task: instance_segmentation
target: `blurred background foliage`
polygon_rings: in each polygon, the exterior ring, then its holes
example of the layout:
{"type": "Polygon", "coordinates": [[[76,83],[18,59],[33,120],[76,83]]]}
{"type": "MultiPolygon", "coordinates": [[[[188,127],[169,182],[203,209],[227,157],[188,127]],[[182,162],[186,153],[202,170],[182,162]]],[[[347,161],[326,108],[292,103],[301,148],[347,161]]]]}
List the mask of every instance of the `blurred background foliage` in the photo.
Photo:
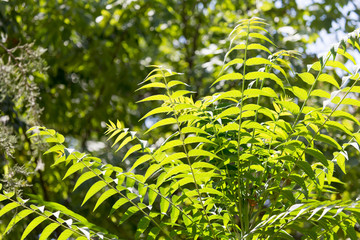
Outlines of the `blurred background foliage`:
{"type": "MultiPolygon", "coordinates": [[[[145,67],[151,64],[164,65],[184,74],[182,80],[190,85],[189,89],[195,91],[194,98],[210,93],[209,87],[221,69],[225,52],[228,46],[226,38],[238,20],[255,16],[263,18],[269,23],[269,35],[280,49],[299,50],[304,63],[312,63],[317,57],[314,50],[323,42],[319,41],[320,33],[349,32],[355,30],[360,19],[360,3],[356,0],[305,0],[249,0],[245,1],[223,0],[90,0],[0,0],[0,66],[0,172],[2,181],[8,183],[8,188],[30,186],[23,189],[23,194],[37,194],[39,199],[59,202],[83,215],[91,222],[107,227],[110,231],[127,239],[133,239],[136,219],[120,227],[110,218],[99,217],[108,215],[107,208],[103,207],[104,214],[94,213],[85,207],[80,209],[82,189],[72,192],[72,185],[61,180],[64,173],[61,168],[51,169],[49,156],[41,154],[42,145],[31,143],[24,133],[32,125],[41,124],[65,134],[68,145],[83,151],[92,152],[106,161],[113,163],[121,161],[121,154],[116,154],[102,141],[105,123],[109,119],[118,119],[126,126],[137,132],[157,119],[138,121],[152,105],[137,105],[136,101],[150,93],[145,91],[134,92],[150,70],[145,67]]],[[[359,161],[352,158],[352,168],[345,180],[348,184],[339,188],[350,198],[356,198],[359,194],[359,161]]],[[[293,65],[298,72],[307,70],[299,68],[307,64],[298,64],[294,60],[293,65]]],[[[8,239],[17,239],[18,231],[13,231],[8,239]]],[[[0,232],[4,225],[0,223],[0,232]]]]}

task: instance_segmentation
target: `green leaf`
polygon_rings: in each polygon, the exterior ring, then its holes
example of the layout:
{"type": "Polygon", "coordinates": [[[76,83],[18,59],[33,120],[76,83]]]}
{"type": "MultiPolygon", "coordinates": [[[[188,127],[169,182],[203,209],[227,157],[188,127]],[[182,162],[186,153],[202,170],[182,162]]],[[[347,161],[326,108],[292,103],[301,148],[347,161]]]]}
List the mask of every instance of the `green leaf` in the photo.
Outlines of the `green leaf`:
{"type": "Polygon", "coordinates": [[[189,86],[189,85],[181,81],[175,80],[171,80],[173,81],[168,82],[167,86],[169,87],[167,88],[171,88],[177,85],[182,85],[189,86]]]}
{"type": "Polygon", "coordinates": [[[293,115],[299,114],[300,111],[300,107],[296,104],[294,102],[286,101],[277,101],[275,102],[283,106],[286,110],[290,111],[293,115]]]}
{"type": "Polygon", "coordinates": [[[319,82],[320,81],[327,82],[333,85],[337,88],[340,89],[340,87],[338,83],[331,75],[325,74],[324,73],[322,74],[318,77],[319,82]]]}
{"type": "Polygon", "coordinates": [[[1,208],[0,213],[0,217],[2,216],[13,209],[19,207],[20,205],[20,204],[16,202],[12,202],[8,204],[1,208]]]}
{"type": "Polygon", "coordinates": [[[17,223],[27,216],[35,212],[33,211],[28,209],[24,209],[26,210],[23,210],[15,215],[9,223],[7,227],[3,233],[4,235],[17,223]]]}
{"type": "Polygon", "coordinates": [[[100,205],[101,204],[107,199],[117,193],[118,192],[114,189],[110,189],[108,190],[101,195],[100,198],[99,197],[93,210],[94,212],[100,205]]]}
{"type": "Polygon", "coordinates": [[[86,195],[81,205],[81,206],[85,204],[83,203],[86,203],[86,201],[99,191],[107,185],[104,181],[101,180],[97,182],[91,186],[86,195]]]}
{"type": "Polygon", "coordinates": [[[324,166],[328,166],[328,162],[327,159],[322,152],[317,149],[311,148],[307,148],[305,151],[305,153],[310,155],[314,157],[316,161],[317,160],[320,161],[324,166]]]}
{"type": "Polygon", "coordinates": [[[137,102],[137,103],[151,101],[165,101],[163,102],[169,101],[169,97],[165,95],[153,95],[149,97],[148,97],[137,102]]]}
{"type": "Polygon", "coordinates": [[[114,142],[111,147],[112,147],[124,138],[128,133],[126,130],[125,132],[123,132],[118,136],[114,142]]]}
{"type": "Polygon", "coordinates": [[[162,214],[166,215],[169,208],[170,202],[163,198],[161,198],[160,203],[160,210],[161,214],[162,214]]]}
{"type": "Polygon", "coordinates": [[[333,112],[332,116],[335,117],[341,117],[345,118],[354,122],[358,125],[360,125],[360,122],[351,114],[347,112],[340,110],[335,110],[337,111],[333,112]]]}
{"type": "Polygon", "coordinates": [[[223,111],[218,115],[217,114],[216,120],[222,118],[226,116],[235,115],[236,115],[240,114],[240,110],[239,107],[231,107],[223,111]]]}
{"type": "Polygon", "coordinates": [[[326,143],[335,147],[340,150],[341,148],[341,147],[334,139],[327,135],[321,134],[317,135],[316,135],[314,139],[318,141],[320,141],[326,143]]]}
{"type": "Polygon", "coordinates": [[[24,231],[21,237],[21,240],[25,239],[30,232],[35,228],[42,222],[47,219],[47,218],[43,216],[39,216],[37,217],[31,221],[24,231]]]}
{"type": "Polygon", "coordinates": [[[62,145],[56,145],[52,147],[45,152],[44,155],[49,153],[56,152],[60,151],[63,152],[65,147],[62,145]]]}
{"type": "Polygon", "coordinates": [[[303,89],[296,86],[291,86],[293,87],[288,87],[287,90],[291,91],[293,94],[301,100],[305,100],[307,97],[307,92],[303,89]]]}
{"type": "Polygon", "coordinates": [[[276,82],[281,88],[284,88],[284,86],[281,79],[274,74],[273,73],[261,72],[250,72],[245,75],[245,79],[247,80],[258,79],[262,80],[267,78],[272,80],[276,82]]]}
{"type": "Polygon", "coordinates": [[[170,217],[171,224],[172,223],[176,223],[176,221],[177,221],[180,214],[179,208],[178,210],[177,208],[173,206],[171,210],[170,217]]]}
{"type": "Polygon", "coordinates": [[[145,174],[144,181],[146,181],[154,172],[158,171],[161,167],[159,164],[152,164],[147,170],[145,174]]]}
{"type": "Polygon", "coordinates": [[[170,107],[165,106],[163,107],[159,107],[154,109],[150,111],[139,120],[140,121],[150,116],[161,113],[168,113],[173,111],[174,110],[170,107]]]}
{"type": "Polygon", "coordinates": [[[173,92],[171,95],[171,99],[175,100],[181,97],[182,97],[187,94],[193,93],[193,92],[186,90],[180,90],[173,92]]]}
{"type": "Polygon", "coordinates": [[[110,214],[111,215],[112,213],[123,205],[129,202],[129,200],[125,198],[120,198],[120,199],[116,201],[112,207],[110,214]]]}
{"type": "Polygon", "coordinates": [[[225,69],[230,66],[237,64],[243,64],[244,60],[242,59],[234,59],[232,60],[223,66],[223,69],[225,69]]]}
{"type": "Polygon", "coordinates": [[[196,162],[191,165],[193,169],[202,168],[206,168],[217,169],[217,167],[209,163],[205,162],[196,162]]]}
{"type": "Polygon", "coordinates": [[[262,95],[274,98],[277,98],[278,97],[275,91],[271,88],[267,87],[263,87],[262,89],[263,93],[262,95]]]}
{"type": "Polygon", "coordinates": [[[166,88],[166,85],[160,82],[154,82],[144,85],[136,90],[136,91],[146,88],[166,88]]]}
{"type": "MultiPolygon", "coordinates": [[[[347,98],[346,98],[342,100],[341,104],[351,105],[355,106],[360,107],[360,101],[355,99],[347,98]]],[[[338,104],[340,102],[340,98],[338,97],[336,97],[332,102],[336,104],[338,104]]]]}
{"type": "Polygon", "coordinates": [[[203,137],[195,136],[192,136],[185,138],[184,142],[185,144],[200,143],[204,143],[215,144],[215,143],[203,137]]]}
{"type": "Polygon", "coordinates": [[[127,157],[133,153],[138,151],[142,149],[142,148],[141,144],[136,144],[138,145],[135,145],[128,150],[124,157],[122,161],[125,161],[127,157]]]}
{"type": "Polygon", "coordinates": [[[96,176],[96,174],[94,172],[90,171],[83,173],[78,179],[73,189],[74,192],[75,190],[76,189],[81,185],[81,184],[90,179],[96,176]]]}
{"type": "Polygon", "coordinates": [[[252,43],[254,44],[249,44],[247,47],[248,50],[261,50],[265,51],[270,54],[271,54],[271,51],[266,47],[260,44],[252,43]]]}
{"type": "Polygon", "coordinates": [[[179,173],[188,172],[190,171],[190,166],[186,164],[181,164],[183,165],[179,165],[173,168],[169,171],[167,173],[163,179],[162,181],[158,181],[156,187],[158,187],[165,181],[169,178],[179,173]]]}
{"type": "Polygon", "coordinates": [[[335,159],[338,165],[344,174],[346,174],[345,160],[346,160],[345,156],[339,152],[335,152],[334,155],[335,155],[335,159]]]}
{"type": "Polygon", "coordinates": [[[351,226],[353,225],[348,223],[348,225],[346,227],[346,234],[349,238],[350,237],[351,240],[355,240],[359,239],[355,230],[353,226],[351,226]]]}
{"type": "Polygon", "coordinates": [[[146,216],[145,216],[141,218],[137,226],[137,230],[136,232],[135,239],[140,239],[140,236],[145,232],[148,227],[151,220],[146,216]]]}
{"type": "Polygon", "coordinates": [[[187,133],[199,133],[207,135],[209,135],[209,133],[208,133],[202,129],[201,128],[193,127],[185,127],[181,129],[182,133],[186,134],[187,133]]]}
{"type": "Polygon", "coordinates": [[[347,52],[340,48],[338,48],[337,53],[342,55],[348,59],[351,60],[354,65],[356,65],[356,62],[353,56],[347,52]]]}
{"type": "Polygon", "coordinates": [[[69,176],[78,171],[83,169],[85,166],[86,165],[82,162],[78,162],[78,163],[73,164],[67,171],[64,177],[63,176],[63,180],[67,178],[69,176]]]}
{"type": "Polygon", "coordinates": [[[116,150],[115,152],[118,152],[120,150],[127,144],[131,141],[135,139],[134,137],[130,136],[126,138],[120,145],[116,150]]]}
{"type": "Polygon", "coordinates": [[[236,123],[230,123],[220,129],[219,132],[220,133],[230,131],[238,131],[239,129],[239,125],[236,123]]]}
{"type": "Polygon", "coordinates": [[[61,233],[57,240],[65,240],[69,239],[74,232],[72,230],[68,229],[67,229],[61,233]]]}
{"type": "Polygon", "coordinates": [[[345,65],[337,61],[328,60],[326,64],[326,66],[337,68],[339,68],[349,73],[349,74],[353,74],[344,66],[345,65]]]}
{"type": "Polygon", "coordinates": [[[273,63],[267,59],[259,57],[253,57],[255,58],[251,58],[246,61],[246,65],[250,66],[257,65],[265,64],[272,65],[273,63]]]}
{"type": "Polygon", "coordinates": [[[313,170],[312,169],[312,168],[308,162],[299,160],[299,161],[296,162],[296,163],[299,167],[301,169],[305,172],[307,176],[308,176],[313,180],[315,180],[315,175],[313,170]]]}
{"type": "Polygon", "coordinates": [[[121,218],[119,222],[119,225],[123,223],[133,215],[140,210],[139,209],[137,206],[131,206],[131,207],[127,209],[127,210],[121,218]]]}
{"type": "Polygon", "coordinates": [[[274,46],[276,46],[270,39],[263,35],[259,33],[249,33],[249,37],[261,39],[266,41],[270,43],[274,46]]]}
{"type": "Polygon", "coordinates": [[[184,143],[180,140],[176,139],[165,143],[165,144],[161,146],[161,151],[165,151],[165,150],[179,146],[182,146],[183,144],[184,143]]]}
{"type": "Polygon", "coordinates": [[[243,77],[243,75],[239,73],[228,73],[230,74],[226,74],[217,79],[211,86],[212,86],[218,82],[220,81],[227,80],[225,81],[230,80],[241,80],[243,77]]]}
{"type": "Polygon", "coordinates": [[[40,240],[47,240],[49,237],[55,230],[57,228],[61,225],[57,223],[52,223],[50,224],[43,230],[39,239],[40,240]]]}
{"type": "Polygon", "coordinates": [[[289,200],[293,205],[295,202],[295,196],[294,198],[293,194],[291,190],[282,190],[281,193],[285,198],[285,199],[289,200]]]}
{"type": "Polygon", "coordinates": [[[159,127],[172,124],[176,124],[177,122],[175,118],[165,118],[167,119],[163,119],[157,122],[148,129],[145,133],[145,134],[159,127]]]}
{"type": "Polygon", "coordinates": [[[152,205],[154,202],[157,196],[157,193],[154,191],[150,189],[154,189],[155,188],[155,184],[154,186],[153,184],[149,186],[149,189],[151,190],[148,191],[149,205],[152,205]]]}
{"type": "Polygon", "coordinates": [[[354,134],[342,124],[338,122],[334,121],[328,120],[325,125],[326,128],[333,128],[341,131],[345,133],[350,136],[351,136],[354,134]]]}
{"type": "Polygon", "coordinates": [[[140,158],[136,160],[134,164],[132,166],[130,170],[131,171],[137,167],[138,166],[146,162],[147,162],[152,159],[152,156],[147,154],[148,155],[144,155],[140,157],[140,158]]]}
{"type": "Polygon", "coordinates": [[[306,73],[301,73],[297,75],[302,79],[300,80],[302,80],[306,83],[310,85],[311,85],[315,82],[315,78],[314,77],[311,73],[305,72],[306,73]]]}
{"type": "Polygon", "coordinates": [[[189,151],[188,154],[189,157],[195,157],[204,156],[216,158],[220,159],[219,157],[212,153],[211,152],[200,149],[193,149],[189,151]]]}
{"type": "Polygon", "coordinates": [[[310,94],[310,96],[315,96],[320,97],[329,98],[331,97],[330,93],[327,92],[323,90],[319,89],[317,89],[313,90],[310,94]]]}

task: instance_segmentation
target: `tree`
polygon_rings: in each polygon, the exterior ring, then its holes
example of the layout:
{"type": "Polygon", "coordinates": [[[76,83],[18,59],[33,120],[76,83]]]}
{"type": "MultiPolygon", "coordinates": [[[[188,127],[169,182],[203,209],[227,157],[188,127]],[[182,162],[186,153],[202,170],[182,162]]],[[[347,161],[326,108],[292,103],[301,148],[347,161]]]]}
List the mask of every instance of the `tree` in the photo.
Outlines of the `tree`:
{"type": "MultiPolygon", "coordinates": [[[[275,46],[269,38],[262,19],[254,18],[240,21],[230,35],[231,48],[226,54],[220,77],[213,82],[214,93],[195,101],[190,95],[191,91],[183,89],[186,83],[179,81],[180,73],[158,66],[146,77],[140,89],[152,89],[156,94],[148,96],[139,102],[161,101],[162,105],[148,112],[143,118],[162,113],[162,119],[151,126],[146,133],[157,131],[167,139],[159,144],[156,137],[129,130],[120,122],[109,122],[107,133],[122,156],[122,161],[130,161],[130,170],[110,163],[95,157],[64,146],[64,136],[51,129],[37,127],[30,129],[34,137],[41,136],[52,145],[45,153],[55,153],[53,166],[57,167],[61,165],[66,169],[65,178],[78,174],[74,189],[83,188],[84,197],[82,204],[93,202],[95,212],[106,204],[111,208],[111,221],[123,223],[131,217],[140,217],[136,237],[152,239],[159,237],[167,239],[197,238],[206,239],[284,239],[344,238],[357,239],[356,225],[359,221],[359,201],[343,200],[337,189],[337,185],[342,183],[340,171],[346,173],[345,160],[351,156],[359,154],[359,122],[350,112],[352,107],[360,106],[359,101],[348,96],[360,92],[357,85],[360,78],[358,66],[351,72],[340,60],[357,66],[349,48],[360,50],[358,30],[351,33],[305,71],[295,75],[291,71],[292,61],[298,59],[297,52],[281,50],[275,52],[275,46]],[[345,76],[340,83],[336,77],[340,75],[345,76]],[[262,57],[263,52],[267,54],[267,58],[262,57]]],[[[38,224],[45,223],[40,239],[50,236],[57,229],[54,235],[63,240],[71,236],[83,239],[100,237],[113,238],[111,230],[92,225],[85,219],[60,205],[32,197],[36,205],[27,205],[23,199],[4,192],[0,198],[4,205],[0,212],[0,216],[8,213],[15,208],[22,209],[10,222],[9,227],[31,214],[36,215],[23,232],[21,237],[26,237],[38,224]]]]}

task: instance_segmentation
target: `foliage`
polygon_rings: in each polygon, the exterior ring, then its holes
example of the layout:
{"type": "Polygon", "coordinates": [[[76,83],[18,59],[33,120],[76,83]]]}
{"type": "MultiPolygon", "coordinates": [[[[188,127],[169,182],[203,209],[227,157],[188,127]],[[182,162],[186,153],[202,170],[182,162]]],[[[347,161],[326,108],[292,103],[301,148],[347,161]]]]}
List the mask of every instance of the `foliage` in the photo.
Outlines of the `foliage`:
{"type": "Polygon", "coordinates": [[[31,173],[32,167],[37,156],[41,155],[38,148],[42,144],[37,145],[31,144],[29,139],[24,132],[31,126],[40,124],[39,120],[42,110],[38,102],[39,94],[39,90],[36,82],[40,79],[45,79],[46,66],[41,56],[45,51],[42,49],[34,49],[32,44],[20,45],[10,49],[0,42],[0,52],[3,56],[0,60],[0,158],[2,164],[5,164],[4,170],[4,174],[0,179],[4,184],[4,188],[10,191],[20,191],[22,186],[29,186],[25,179],[31,173]],[[23,166],[23,162],[19,156],[29,155],[32,159],[26,163],[27,168],[23,166]],[[14,162],[14,164],[6,164],[9,162],[14,162]]]}
{"type": "MultiPolygon", "coordinates": [[[[73,189],[83,188],[84,196],[81,206],[91,201],[95,203],[94,212],[106,204],[111,208],[109,217],[116,224],[124,223],[131,217],[139,218],[136,239],[153,239],[162,237],[166,239],[312,239],[320,238],[333,239],[357,239],[356,226],[359,222],[359,200],[344,200],[338,195],[337,185],[342,184],[339,172],[346,172],[345,162],[353,154],[359,155],[359,121],[351,114],[352,108],[360,106],[360,102],[352,97],[360,93],[358,82],[360,78],[359,67],[348,48],[360,50],[358,30],[350,34],[317,61],[308,67],[308,71],[294,74],[291,70],[293,60],[298,58],[297,52],[283,50],[275,52],[275,45],[269,37],[263,19],[253,18],[240,21],[230,35],[230,48],[225,57],[222,73],[213,83],[214,94],[195,101],[185,83],[179,80],[181,74],[156,65],[143,82],[139,90],[152,89],[156,94],[149,95],[138,102],[161,101],[162,105],[147,113],[142,119],[156,115],[163,116],[149,128],[144,136],[127,128],[119,121],[115,123],[110,121],[106,132],[118,152],[122,153],[122,161],[129,161],[131,168],[127,169],[64,146],[65,137],[54,130],[41,127],[31,128],[32,137],[41,136],[52,145],[44,154],[55,153],[53,167],[65,166],[67,170],[63,179],[76,175],[77,180],[73,189]],[[167,127],[172,133],[160,145],[151,135],[149,141],[145,141],[146,134],[167,127]],[[355,66],[353,73],[347,68],[352,61],[355,66]],[[341,82],[336,79],[339,74],[344,76],[341,82]],[[340,63],[343,58],[347,64],[340,63]]],[[[24,238],[37,226],[44,222],[40,239],[44,239],[58,229],[53,236],[63,240],[71,236],[78,239],[112,238],[111,232],[90,224],[87,220],[58,204],[33,198],[34,204],[29,205],[22,199],[4,191],[0,198],[4,205],[0,211],[0,217],[15,209],[21,209],[10,222],[6,231],[29,214],[37,215],[27,226],[20,239],[24,238]]]]}
{"type": "MultiPolygon", "coordinates": [[[[301,4],[295,0],[279,0],[275,1],[263,0],[234,1],[226,0],[195,0],[117,1],[112,0],[87,2],[83,0],[59,1],[48,1],[13,0],[0,2],[0,31],[8,36],[7,47],[12,48],[22,43],[35,42],[35,45],[48,50],[43,56],[50,66],[48,79],[39,83],[41,91],[41,104],[46,110],[42,118],[43,122],[61,132],[78,140],[82,151],[89,150],[86,143],[89,139],[96,140],[100,138],[102,129],[100,124],[104,119],[115,118],[125,122],[127,126],[141,128],[136,119],[147,110],[138,105],[128,103],[134,101],[133,94],[138,80],[144,77],[145,66],[149,64],[168,65],[185,74],[184,81],[192,86],[199,96],[204,96],[210,88],[202,86],[211,85],[214,71],[222,61],[216,54],[218,49],[223,48],[222,41],[231,30],[233,24],[241,17],[259,16],[274,24],[274,39],[285,49],[301,49],[305,52],[308,44],[318,39],[320,30],[330,31],[342,18],[345,25],[340,27],[348,32],[355,30],[359,20],[359,15],[354,5],[357,1],[315,1],[310,5],[301,4]],[[346,11],[340,10],[348,4],[352,10],[345,16],[346,11]]],[[[138,99],[143,97],[139,92],[138,99]]]]}
{"type": "MultiPolygon", "coordinates": [[[[296,49],[303,53],[304,62],[313,62],[316,58],[306,47],[320,37],[318,32],[340,30],[353,31],[359,21],[359,12],[356,6],[356,1],[309,1],[304,6],[303,1],[289,0],[249,0],[245,1],[217,0],[158,0],[154,1],[142,0],[132,1],[96,0],[91,2],[82,0],[33,1],[25,0],[0,0],[0,37],[5,36],[4,44],[8,50],[29,43],[34,43],[32,49],[47,49],[41,56],[49,66],[46,77],[34,77],[39,90],[38,104],[45,111],[39,116],[43,125],[55,129],[66,137],[66,145],[84,152],[90,152],[114,165],[118,164],[121,158],[110,150],[111,143],[104,143],[103,133],[106,119],[118,119],[126,126],[135,131],[143,132],[151,122],[158,119],[137,120],[149,110],[158,106],[156,101],[145,104],[134,104],[134,102],[157,92],[153,88],[133,94],[139,81],[145,77],[147,72],[146,65],[152,64],[171,66],[178,71],[184,73],[182,81],[190,85],[194,99],[216,92],[216,88],[209,88],[221,68],[226,41],[224,40],[239,19],[254,16],[261,17],[274,24],[270,33],[280,49],[296,49]]],[[[13,135],[13,126],[17,126],[16,122],[8,122],[5,128],[0,126],[1,136],[12,136],[16,138],[0,138],[3,143],[11,144],[17,149],[12,154],[15,158],[7,157],[0,162],[0,176],[12,176],[14,166],[26,166],[31,175],[16,174],[21,183],[25,179],[32,187],[24,189],[24,193],[36,193],[40,199],[48,201],[58,201],[69,208],[78,209],[89,221],[111,228],[112,232],[127,235],[123,238],[131,238],[138,219],[132,218],[126,225],[118,226],[109,219],[99,218],[103,213],[99,211],[92,216],[89,204],[81,207],[82,189],[72,192],[71,183],[79,176],[75,175],[70,176],[68,182],[60,181],[67,167],[50,168],[52,156],[39,154],[35,144],[30,143],[21,129],[13,135]]],[[[168,127],[152,131],[151,138],[144,136],[151,144],[162,141],[162,137],[169,136],[171,129],[168,127]]],[[[359,188],[350,183],[339,190],[348,192],[348,199],[356,197],[359,188]]],[[[292,61],[293,70],[300,72],[306,66],[300,62],[292,61]]],[[[353,168],[358,163],[350,154],[349,162],[353,168]]],[[[123,161],[120,166],[129,169],[129,161],[123,161]]],[[[1,50],[1,58],[7,60],[7,54],[1,50]]],[[[17,94],[26,96],[26,92],[17,91],[17,94]]],[[[349,182],[355,175],[348,175],[349,182]]],[[[27,118],[26,113],[22,112],[22,117],[27,118]]],[[[2,112],[1,117],[9,114],[2,112]]]]}

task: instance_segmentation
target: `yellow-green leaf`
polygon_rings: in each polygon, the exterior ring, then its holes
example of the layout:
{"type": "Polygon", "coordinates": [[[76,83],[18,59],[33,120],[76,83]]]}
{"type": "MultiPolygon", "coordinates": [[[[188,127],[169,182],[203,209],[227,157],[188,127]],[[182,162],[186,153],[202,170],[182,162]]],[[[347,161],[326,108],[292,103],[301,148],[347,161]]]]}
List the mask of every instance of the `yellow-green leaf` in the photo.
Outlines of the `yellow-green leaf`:
{"type": "Polygon", "coordinates": [[[217,79],[212,85],[213,85],[220,81],[227,80],[239,80],[243,78],[243,75],[239,73],[228,73],[230,74],[226,74],[217,79]]]}
{"type": "Polygon", "coordinates": [[[321,134],[315,136],[315,140],[323,142],[333,146],[337,148],[337,149],[341,149],[341,147],[334,139],[327,135],[321,134]]]}
{"type": "Polygon", "coordinates": [[[152,110],[142,117],[139,121],[140,121],[150,116],[161,113],[168,113],[173,111],[174,110],[170,107],[165,106],[163,107],[159,107],[152,110]]]}
{"type": "Polygon", "coordinates": [[[305,100],[307,97],[307,91],[306,91],[303,89],[296,86],[294,86],[286,88],[290,91],[297,97],[301,100],[305,100]]]}
{"type": "Polygon", "coordinates": [[[110,189],[108,190],[102,194],[98,200],[97,201],[95,206],[93,210],[94,211],[107,199],[117,193],[118,192],[114,189],[110,189]]]}
{"type": "Polygon", "coordinates": [[[343,172],[345,174],[346,174],[345,161],[346,159],[344,155],[339,152],[336,152],[334,153],[336,161],[338,165],[343,172]]]}
{"type": "Polygon", "coordinates": [[[97,175],[93,172],[91,171],[87,171],[89,172],[86,172],[79,177],[74,187],[73,191],[83,183],[88,180],[96,176],[97,175]]]}
{"type": "Polygon", "coordinates": [[[333,85],[337,88],[339,89],[340,87],[338,83],[335,79],[335,78],[330,75],[324,73],[322,74],[318,77],[319,82],[320,81],[327,82],[333,85]]]}
{"type": "Polygon", "coordinates": [[[216,118],[217,119],[225,117],[225,116],[236,115],[240,114],[240,110],[239,107],[231,107],[221,112],[216,118]]]}
{"type": "Polygon", "coordinates": [[[42,232],[40,237],[39,240],[47,240],[49,237],[55,230],[57,228],[61,225],[55,222],[53,223],[52,223],[47,226],[46,227],[42,232]]]}
{"type": "Polygon", "coordinates": [[[328,62],[327,60],[326,66],[337,68],[339,68],[349,73],[350,74],[352,73],[344,66],[345,65],[337,61],[329,60],[328,62]]]}
{"type": "Polygon", "coordinates": [[[245,75],[245,79],[247,80],[258,79],[263,79],[267,78],[272,80],[276,82],[281,88],[284,88],[284,86],[281,79],[274,74],[273,73],[261,72],[250,72],[245,75]]]}
{"type": "Polygon", "coordinates": [[[230,131],[238,131],[239,129],[239,125],[236,123],[230,123],[228,124],[219,130],[219,133],[230,131]]]}
{"type": "Polygon", "coordinates": [[[89,199],[99,191],[104,188],[107,184],[103,181],[101,180],[92,185],[86,194],[86,195],[81,205],[81,206],[85,204],[88,200],[89,199]]]}
{"type": "Polygon", "coordinates": [[[134,140],[134,137],[130,136],[126,138],[120,145],[116,150],[115,152],[118,152],[120,150],[127,144],[131,141],[134,140]]]}
{"type": "Polygon", "coordinates": [[[124,160],[133,153],[138,151],[142,149],[142,148],[141,144],[136,144],[138,145],[135,145],[128,150],[124,157],[122,161],[126,161],[124,160]]]}
{"type": "Polygon", "coordinates": [[[152,160],[152,156],[147,154],[148,155],[144,155],[140,157],[140,158],[136,160],[134,164],[132,166],[130,170],[131,171],[141,164],[146,162],[150,160],[151,158],[152,160]]]}
{"type": "Polygon", "coordinates": [[[157,122],[149,128],[146,132],[147,133],[159,127],[167,125],[174,124],[177,122],[175,118],[165,118],[167,119],[163,119],[157,122]]]}
{"type": "Polygon", "coordinates": [[[301,73],[297,75],[302,79],[300,80],[302,80],[306,83],[310,85],[311,85],[315,82],[315,78],[314,77],[311,73],[305,72],[306,73],[301,73]]]}
{"type": "Polygon", "coordinates": [[[15,215],[9,223],[7,227],[3,233],[4,234],[6,234],[14,225],[27,216],[33,213],[33,211],[28,209],[24,209],[26,210],[23,210],[15,215]]]}
{"type": "Polygon", "coordinates": [[[277,101],[277,103],[281,105],[287,110],[294,114],[298,114],[300,111],[300,107],[296,104],[294,102],[284,101],[277,101]]]}
{"type": "Polygon", "coordinates": [[[215,144],[215,143],[203,137],[195,136],[191,136],[186,138],[185,138],[184,142],[185,144],[200,143],[200,142],[204,143],[215,144]]]}
{"type": "Polygon", "coordinates": [[[47,218],[43,216],[39,216],[37,217],[31,221],[24,231],[21,237],[21,240],[22,240],[27,237],[28,234],[36,227],[47,218]]]}
{"type": "Polygon", "coordinates": [[[0,217],[2,216],[13,209],[19,207],[20,205],[20,204],[16,202],[12,202],[8,204],[1,208],[0,213],[0,217]]]}
{"type": "Polygon", "coordinates": [[[166,88],[165,84],[164,84],[160,82],[152,82],[154,83],[150,83],[143,86],[137,89],[136,91],[146,88],[166,88]]]}
{"type": "Polygon", "coordinates": [[[246,61],[246,65],[250,66],[257,65],[265,64],[272,65],[272,62],[267,59],[259,57],[253,57],[255,58],[250,58],[246,61]]]}
{"type": "Polygon", "coordinates": [[[320,89],[315,89],[317,90],[313,90],[310,94],[310,96],[315,96],[320,97],[329,98],[331,97],[330,93],[329,93],[325,91],[320,89]]]}
{"type": "Polygon", "coordinates": [[[73,164],[67,171],[64,177],[63,176],[63,180],[67,178],[69,176],[78,171],[83,169],[85,166],[86,165],[82,162],[78,162],[74,164],[73,164]]]}
{"type": "Polygon", "coordinates": [[[68,229],[67,229],[61,233],[57,240],[65,240],[69,239],[74,232],[72,230],[68,229]]]}
{"type": "Polygon", "coordinates": [[[261,39],[266,41],[270,43],[275,46],[276,46],[270,39],[263,35],[259,33],[249,33],[249,37],[261,39]]]}
{"type": "Polygon", "coordinates": [[[153,95],[151,96],[146,98],[139,101],[138,100],[138,104],[139,102],[154,101],[168,101],[169,99],[169,97],[165,95],[153,95]]]}
{"type": "Polygon", "coordinates": [[[129,132],[125,131],[123,132],[118,136],[114,142],[111,147],[112,147],[124,138],[128,133],[129,132]]]}
{"type": "Polygon", "coordinates": [[[305,151],[305,153],[310,155],[314,157],[315,159],[316,160],[321,162],[324,166],[328,166],[328,162],[326,158],[322,152],[317,149],[309,147],[305,151]]]}
{"type": "Polygon", "coordinates": [[[189,85],[185,83],[177,80],[173,80],[171,81],[167,84],[168,88],[171,88],[177,85],[183,85],[187,86],[189,85]]]}
{"type": "Polygon", "coordinates": [[[161,146],[161,150],[164,151],[171,148],[178,146],[182,146],[183,144],[183,142],[181,140],[177,139],[176,139],[165,143],[165,144],[161,146]]]}
{"type": "Polygon", "coordinates": [[[211,152],[200,149],[193,149],[188,152],[189,157],[195,157],[204,156],[216,158],[220,158],[219,157],[212,153],[211,152]]]}

